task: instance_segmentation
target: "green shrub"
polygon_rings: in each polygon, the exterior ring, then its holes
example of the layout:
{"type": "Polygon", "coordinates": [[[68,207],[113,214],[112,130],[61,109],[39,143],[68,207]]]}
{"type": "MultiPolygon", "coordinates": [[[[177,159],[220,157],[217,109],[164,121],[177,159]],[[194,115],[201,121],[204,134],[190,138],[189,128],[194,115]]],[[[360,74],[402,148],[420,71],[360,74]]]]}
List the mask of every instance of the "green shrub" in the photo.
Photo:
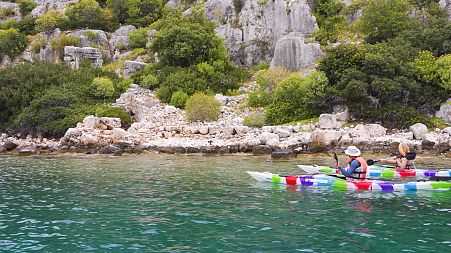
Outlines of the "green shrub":
{"type": "Polygon", "coordinates": [[[263,114],[257,113],[253,113],[255,114],[251,114],[245,117],[243,121],[243,125],[250,127],[254,127],[259,128],[263,127],[265,124],[265,117],[263,114]]]}
{"type": "Polygon", "coordinates": [[[172,94],[170,104],[178,108],[185,108],[186,101],[187,101],[189,97],[186,93],[181,90],[178,90],[172,94]]]}
{"type": "Polygon", "coordinates": [[[271,94],[269,91],[260,89],[257,89],[257,90],[250,92],[248,96],[248,101],[247,106],[256,108],[259,107],[265,107],[271,103],[271,94]]]}
{"type": "Polygon", "coordinates": [[[388,40],[395,37],[408,27],[412,22],[412,18],[408,15],[411,7],[408,0],[374,0],[368,2],[367,6],[363,10],[362,15],[359,19],[357,27],[359,31],[366,35],[366,42],[375,43],[388,40]]]}
{"type": "Polygon", "coordinates": [[[2,19],[6,17],[8,17],[15,16],[16,14],[13,8],[7,7],[9,8],[6,8],[0,9],[0,19],[2,19]]]}
{"type": "Polygon", "coordinates": [[[142,86],[147,88],[152,89],[156,88],[158,83],[158,79],[155,75],[151,74],[147,74],[147,75],[142,76],[140,83],[142,86]]]}
{"type": "Polygon", "coordinates": [[[13,58],[18,55],[25,49],[27,45],[27,41],[24,35],[20,33],[17,29],[9,29],[7,30],[0,30],[0,57],[1,59],[1,55],[7,55],[12,58],[13,58]]]}
{"type": "Polygon", "coordinates": [[[60,57],[62,59],[64,55],[64,47],[67,46],[74,46],[79,47],[81,44],[80,38],[73,36],[67,35],[63,35],[58,38],[55,38],[50,41],[51,46],[60,57]]]}
{"type": "Polygon", "coordinates": [[[115,87],[112,81],[112,80],[107,77],[97,77],[93,79],[92,84],[92,85],[94,89],[94,95],[97,96],[102,97],[105,101],[105,98],[110,97],[112,97],[115,93],[115,87]]]}
{"type": "Polygon", "coordinates": [[[68,7],[65,13],[69,20],[68,24],[69,28],[81,29],[88,28],[93,29],[97,29],[109,31],[113,30],[117,25],[112,22],[112,14],[108,9],[104,9],[100,8],[99,4],[94,0],[81,0],[77,3],[68,7]]]}
{"type": "Polygon", "coordinates": [[[450,91],[451,91],[451,54],[446,54],[448,55],[444,55],[437,59],[437,73],[440,79],[440,84],[445,90],[450,91]]]}
{"type": "Polygon", "coordinates": [[[344,3],[334,0],[320,0],[316,2],[314,10],[314,14],[318,23],[319,29],[314,33],[315,39],[323,45],[330,43],[334,43],[338,41],[339,36],[343,30],[345,30],[347,26],[347,22],[345,18],[342,14],[344,7],[344,3]]]}
{"type": "Polygon", "coordinates": [[[45,39],[38,39],[40,40],[36,40],[33,44],[31,44],[30,48],[32,53],[33,52],[35,54],[39,54],[41,49],[45,48],[45,47],[47,44],[47,40],[45,39]]]}
{"type": "Polygon", "coordinates": [[[35,3],[31,0],[22,0],[21,2],[20,0],[19,8],[21,15],[24,16],[28,15],[33,9],[37,7],[37,4],[35,3]]]}
{"type": "Polygon", "coordinates": [[[265,111],[266,122],[273,125],[278,125],[290,122],[315,117],[325,110],[321,105],[320,101],[323,101],[325,96],[325,92],[328,82],[326,75],[321,72],[314,72],[307,77],[293,76],[282,81],[275,90],[273,95],[273,99],[271,103],[265,111]]]}
{"type": "Polygon", "coordinates": [[[127,14],[128,6],[128,1],[130,0],[107,0],[106,3],[108,8],[111,12],[113,16],[113,19],[116,23],[125,24],[128,18],[128,12],[127,14]]]}
{"type": "Polygon", "coordinates": [[[43,15],[39,18],[35,20],[35,25],[36,23],[35,30],[43,32],[47,34],[51,34],[56,28],[59,28],[64,30],[67,26],[69,21],[67,17],[63,14],[57,10],[51,10],[43,15]]]}
{"type": "Polygon", "coordinates": [[[149,28],[138,28],[138,29],[129,33],[129,48],[133,49],[136,48],[144,48],[146,47],[147,39],[147,30],[148,32],[149,28]]]}
{"type": "Polygon", "coordinates": [[[7,30],[12,28],[16,28],[17,25],[17,21],[13,19],[12,19],[4,21],[0,25],[0,29],[7,30]]]}
{"type": "Polygon", "coordinates": [[[99,106],[95,109],[95,113],[96,117],[111,117],[120,118],[122,126],[128,126],[132,123],[132,119],[131,117],[124,109],[116,107],[111,107],[113,106],[109,105],[104,104],[99,106]]]}
{"type": "Polygon", "coordinates": [[[195,121],[213,121],[218,120],[221,114],[219,107],[220,107],[221,103],[212,97],[204,94],[205,93],[197,93],[188,98],[185,108],[187,119],[192,122],[195,121]]]}
{"type": "MultiPolygon", "coordinates": [[[[19,21],[14,23],[10,23],[12,29],[13,28],[18,29],[22,34],[27,35],[33,35],[37,33],[35,27],[35,21],[36,19],[30,16],[26,16],[26,17],[19,21]]],[[[7,22],[5,21],[3,24],[4,24],[7,22]]]]}
{"type": "Polygon", "coordinates": [[[164,5],[167,1],[157,0],[127,0],[127,24],[131,24],[140,27],[144,27],[149,25],[161,18],[163,13],[164,5]]]}
{"type": "Polygon", "coordinates": [[[92,31],[88,30],[84,32],[84,34],[90,42],[91,41],[99,39],[99,35],[100,37],[99,33],[92,31]]]}
{"type": "Polygon", "coordinates": [[[256,77],[256,81],[260,88],[263,89],[270,91],[274,90],[281,81],[293,74],[294,73],[282,67],[275,67],[257,72],[256,77]]]}

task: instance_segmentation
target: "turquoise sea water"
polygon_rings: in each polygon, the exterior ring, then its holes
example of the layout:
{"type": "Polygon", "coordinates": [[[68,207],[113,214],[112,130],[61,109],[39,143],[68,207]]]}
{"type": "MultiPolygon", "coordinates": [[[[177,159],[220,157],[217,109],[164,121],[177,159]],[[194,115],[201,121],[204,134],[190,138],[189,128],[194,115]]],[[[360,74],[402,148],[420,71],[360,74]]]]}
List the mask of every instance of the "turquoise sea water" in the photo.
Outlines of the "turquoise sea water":
{"type": "MultiPolygon", "coordinates": [[[[299,172],[295,165],[299,163],[332,164],[331,157],[315,156],[303,156],[287,161],[271,161],[265,157],[237,156],[132,155],[119,157],[85,156],[66,156],[54,157],[12,157],[0,156],[0,252],[255,252],[451,252],[451,192],[386,193],[334,191],[324,188],[312,188],[304,189],[273,184],[256,182],[246,174],[246,170],[291,173],[299,172]]],[[[450,164],[449,160],[434,157],[431,164],[439,167],[450,164]]]]}

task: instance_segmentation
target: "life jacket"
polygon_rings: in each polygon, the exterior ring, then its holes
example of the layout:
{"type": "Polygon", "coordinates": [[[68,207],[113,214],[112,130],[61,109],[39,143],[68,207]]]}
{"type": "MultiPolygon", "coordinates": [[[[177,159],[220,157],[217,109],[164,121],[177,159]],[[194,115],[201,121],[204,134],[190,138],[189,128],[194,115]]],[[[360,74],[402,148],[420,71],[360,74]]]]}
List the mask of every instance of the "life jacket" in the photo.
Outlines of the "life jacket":
{"type": "MultiPolygon", "coordinates": [[[[403,158],[405,158],[407,159],[407,163],[405,169],[403,170],[406,170],[415,169],[415,165],[413,163],[414,158],[415,160],[415,155],[417,154],[413,153],[408,153],[405,155],[399,154],[396,158],[400,160],[403,158]],[[416,154],[413,155],[411,154],[416,154]],[[408,155],[410,156],[405,156],[408,155]]],[[[395,168],[396,170],[400,170],[401,169],[398,165],[398,163],[396,163],[395,168]]]]}
{"type": "Polygon", "coordinates": [[[348,162],[349,166],[353,160],[357,160],[360,165],[360,166],[356,168],[352,174],[351,173],[350,178],[360,179],[364,179],[366,178],[367,168],[368,167],[367,163],[363,158],[359,157],[352,159],[351,157],[348,162]]]}

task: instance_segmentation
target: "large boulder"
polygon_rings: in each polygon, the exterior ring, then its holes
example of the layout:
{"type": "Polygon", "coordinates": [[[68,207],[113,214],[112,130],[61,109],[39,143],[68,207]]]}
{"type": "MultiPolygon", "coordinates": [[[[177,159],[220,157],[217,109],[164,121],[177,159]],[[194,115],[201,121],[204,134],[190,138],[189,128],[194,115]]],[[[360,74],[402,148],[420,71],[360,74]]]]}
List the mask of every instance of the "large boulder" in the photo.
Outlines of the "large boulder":
{"type": "Polygon", "coordinates": [[[333,143],[334,142],[338,141],[343,134],[344,133],[340,131],[330,130],[314,130],[311,135],[312,143],[316,146],[327,146],[333,143]]]}
{"type": "MultiPolygon", "coordinates": [[[[318,29],[316,19],[311,13],[310,7],[306,1],[293,1],[277,0],[271,1],[251,0],[241,1],[242,5],[236,5],[234,0],[208,0],[205,5],[207,18],[217,23],[216,33],[225,39],[225,43],[231,58],[237,64],[250,66],[258,63],[263,60],[270,62],[273,57],[277,41],[291,32],[303,35],[307,35],[318,29]]],[[[302,63],[298,53],[291,58],[297,60],[291,65],[295,66],[298,62],[302,66],[310,65],[302,63]]],[[[284,42],[279,46],[282,49],[279,55],[286,55],[289,51],[283,52],[288,49],[287,45],[293,42],[290,42],[283,46],[284,42]]],[[[296,48],[301,49],[301,45],[296,48]]],[[[309,56],[301,53],[300,55],[309,56]]]]}
{"type": "Polygon", "coordinates": [[[144,69],[147,65],[147,63],[140,62],[136,61],[132,61],[126,60],[124,63],[124,77],[128,77],[133,73],[139,70],[140,70],[144,69]]]}
{"type": "Polygon", "coordinates": [[[284,36],[277,41],[275,46],[274,55],[270,65],[273,67],[277,66],[294,71],[305,69],[312,67],[316,59],[323,55],[319,43],[310,43],[306,44],[304,41],[304,35],[300,33],[296,33],[292,32],[284,36]]]}
{"type": "Polygon", "coordinates": [[[332,129],[340,126],[340,125],[337,121],[336,115],[332,114],[321,114],[319,118],[319,122],[318,124],[320,128],[325,129],[332,129]]]}
{"type": "Polygon", "coordinates": [[[103,61],[102,57],[102,53],[99,49],[91,47],[83,47],[65,46],[64,49],[64,61],[65,61],[70,65],[72,69],[78,69],[83,59],[88,59],[93,67],[102,67],[103,61]]]}
{"type": "Polygon", "coordinates": [[[111,46],[115,48],[120,50],[126,48],[128,48],[129,40],[129,33],[136,30],[136,27],[132,25],[125,25],[127,26],[122,26],[112,33],[111,38],[109,42],[111,46]]]}
{"type": "Polygon", "coordinates": [[[443,104],[442,104],[439,111],[437,111],[435,116],[441,118],[443,118],[445,122],[451,123],[451,98],[450,98],[443,104]]]}
{"type": "Polygon", "coordinates": [[[427,126],[421,123],[417,123],[409,127],[409,130],[413,132],[414,136],[414,138],[418,140],[422,140],[428,132],[427,126]]]}
{"type": "Polygon", "coordinates": [[[81,46],[84,47],[89,47],[93,45],[96,45],[101,47],[105,49],[109,49],[109,44],[107,36],[105,32],[101,30],[85,29],[87,30],[81,30],[73,32],[71,35],[80,38],[81,46]]]}

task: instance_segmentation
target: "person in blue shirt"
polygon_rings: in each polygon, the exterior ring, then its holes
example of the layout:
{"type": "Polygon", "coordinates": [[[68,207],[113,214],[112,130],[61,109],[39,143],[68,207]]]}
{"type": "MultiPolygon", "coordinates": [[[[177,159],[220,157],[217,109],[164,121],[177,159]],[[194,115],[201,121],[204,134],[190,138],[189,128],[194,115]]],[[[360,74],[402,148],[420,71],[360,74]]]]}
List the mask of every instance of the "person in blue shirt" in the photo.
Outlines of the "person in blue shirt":
{"type": "Polygon", "coordinates": [[[353,146],[349,146],[344,152],[349,156],[348,165],[345,169],[338,163],[337,162],[337,167],[343,175],[350,178],[359,179],[365,179],[366,177],[367,168],[368,166],[366,161],[361,157],[360,158],[361,153],[359,149],[357,147],[353,146]]]}

